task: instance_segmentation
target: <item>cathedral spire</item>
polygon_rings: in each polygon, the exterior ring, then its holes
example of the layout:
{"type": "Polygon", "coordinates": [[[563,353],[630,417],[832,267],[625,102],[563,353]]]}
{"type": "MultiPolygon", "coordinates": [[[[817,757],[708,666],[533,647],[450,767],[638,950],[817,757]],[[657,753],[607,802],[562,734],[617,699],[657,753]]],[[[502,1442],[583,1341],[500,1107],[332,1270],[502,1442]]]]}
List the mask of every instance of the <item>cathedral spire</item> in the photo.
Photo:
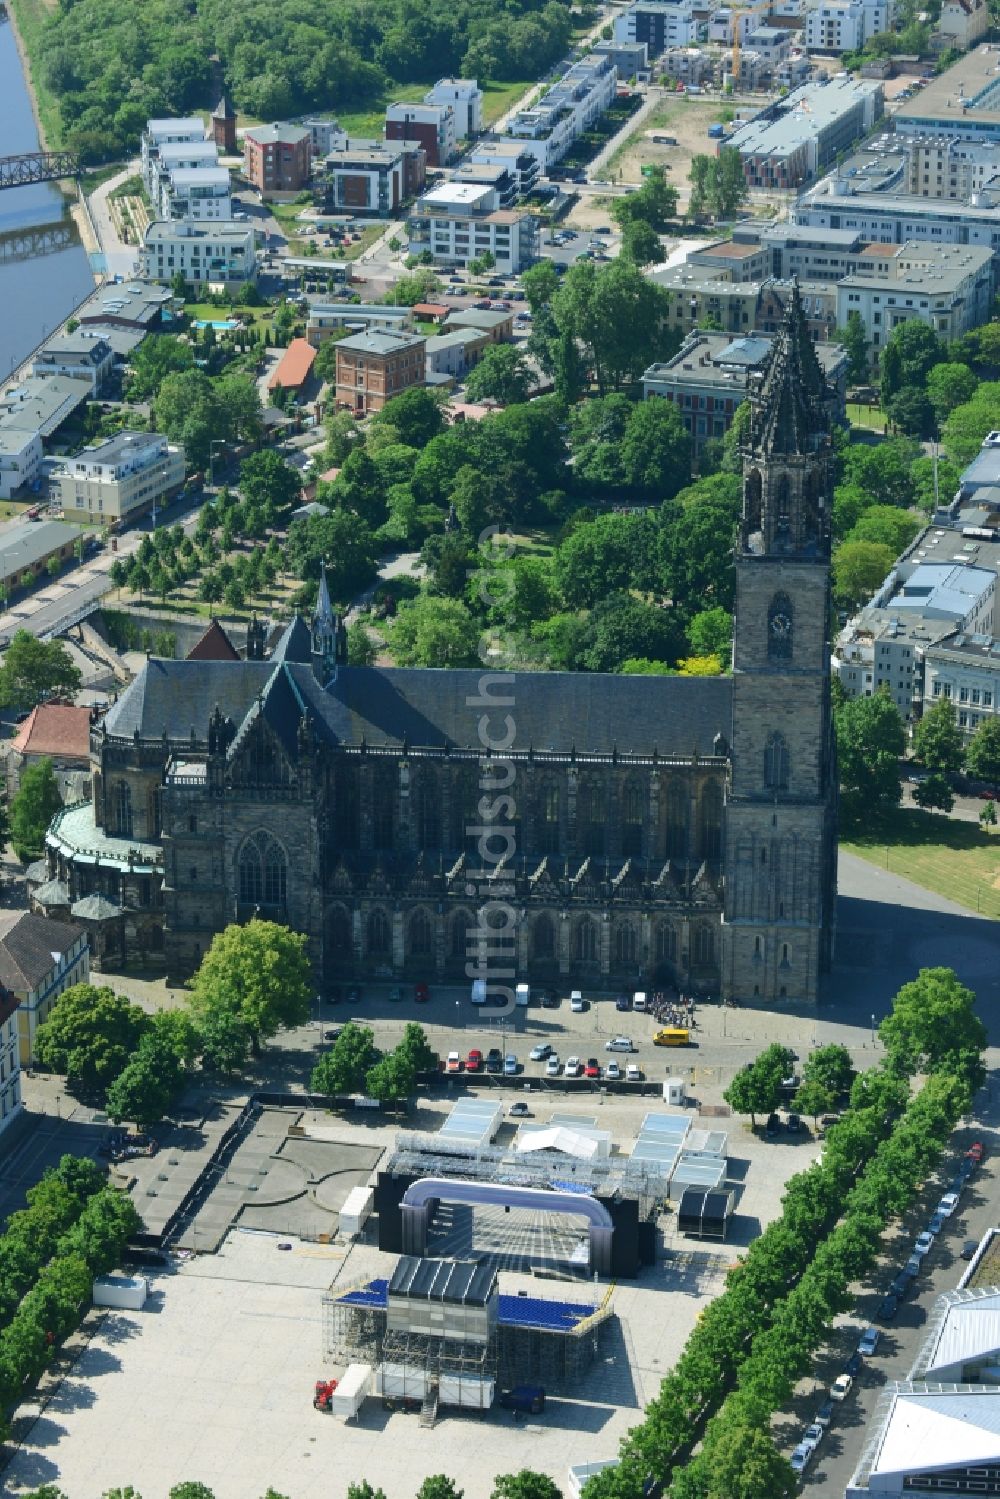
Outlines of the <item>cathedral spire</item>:
{"type": "Polygon", "coordinates": [[[325,563],[321,563],[321,575],[311,629],[312,657],[315,674],[325,685],[335,676],[338,665],[346,661],[346,634],[341,618],[332,606],[325,569],[325,563]]]}
{"type": "Polygon", "coordinates": [[[751,445],[764,456],[803,456],[815,450],[817,443],[826,433],[827,421],[825,406],[827,387],[808,329],[797,280],[793,280],[784,318],[765,371],[751,390],[752,419],[751,424],[751,445]]]}

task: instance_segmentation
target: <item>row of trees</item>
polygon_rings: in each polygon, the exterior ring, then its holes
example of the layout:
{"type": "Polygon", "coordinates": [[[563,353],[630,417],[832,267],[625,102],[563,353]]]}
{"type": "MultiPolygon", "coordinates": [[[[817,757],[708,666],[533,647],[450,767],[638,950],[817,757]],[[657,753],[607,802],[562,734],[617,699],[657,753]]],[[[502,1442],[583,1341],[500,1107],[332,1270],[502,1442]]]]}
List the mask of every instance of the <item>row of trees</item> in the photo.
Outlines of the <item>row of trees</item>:
{"type": "Polygon", "coordinates": [[[359,1092],[383,1102],[401,1103],[414,1093],[417,1075],[436,1069],[437,1057],[428,1044],[423,1027],[413,1022],[406,1024],[401,1042],[391,1052],[383,1053],[374,1045],[374,1032],[369,1028],[351,1022],[344,1026],[333,1045],[321,1058],[313,1070],[311,1080],[312,1090],[333,1100],[359,1092]]]}
{"type": "MultiPolygon", "coordinates": [[[[552,1479],[546,1475],[532,1470],[523,1469],[516,1472],[498,1475],[494,1480],[490,1499],[561,1499],[560,1491],[552,1479]]],[[[464,1490],[445,1474],[434,1474],[425,1479],[416,1491],[415,1499],[464,1499],[464,1490]]],[[[213,1491],[199,1480],[178,1483],[169,1490],[168,1499],[216,1499],[213,1491]]],[[[347,1484],[346,1499],[386,1499],[384,1491],[365,1480],[347,1484]]],[[[22,1495],[20,1499],[68,1499],[56,1485],[47,1484],[22,1495]]],[[[135,1487],[116,1487],[103,1492],[102,1499],[143,1499],[135,1487]]],[[[261,1499],[287,1499],[272,1487],[268,1487],[261,1499]]]]}
{"type": "MultiPolygon", "coordinates": [[[[736,1112],[750,1114],[754,1128],[757,1114],[773,1112],[787,1096],[783,1084],[794,1072],[794,1054],[787,1048],[775,1043],[761,1053],[754,1062],[741,1069],[723,1096],[736,1112]]],[[[815,1118],[833,1108],[850,1089],[854,1076],[850,1054],[843,1045],[831,1044],[814,1050],[806,1061],[801,1082],[791,1102],[795,1109],[815,1118]]]]}
{"type": "Polygon", "coordinates": [[[725,1293],[707,1308],[642,1423],[623,1439],[620,1465],[589,1480],[586,1499],[639,1499],[651,1482],[668,1487],[672,1499],[780,1499],[796,1492],[796,1481],[786,1460],[776,1451],[770,1431],[771,1413],[786,1403],[836,1316],[850,1305],[849,1285],[874,1265],[885,1225],[908,1205],[939,1158],[949,1134],[984,1078],[985,1029],[974,1013],[974,995],[947,969],[924,970],[899,992],[879,1033],[887,1052],[880,1066],[854,1079],[848,1112],[827,1133],[823,1158],[788,1182],[781,1217],[769,1226],[729,1277],[725,1293]],[[920,1093],[910,1100],[910,1079],[918,1071],[929,1075],[920,1093]],[[701,1431],[702,1449],[690,1455],[701,1431]]]}
{"type": "Polygon", "coordinates": [[[0,1412],[12,1408],[22,1397],[26,1385],[35,1382],[67,1335],[74,1330],[90,1300],[93,1279],[118,1265],[126,1243],[142,1224],[129,1196],[106,1186],[102,1171],[89,1160],[66,1156],[27,1194],[28,1208],[9,1216],[0,1240],[0,1412]]]}

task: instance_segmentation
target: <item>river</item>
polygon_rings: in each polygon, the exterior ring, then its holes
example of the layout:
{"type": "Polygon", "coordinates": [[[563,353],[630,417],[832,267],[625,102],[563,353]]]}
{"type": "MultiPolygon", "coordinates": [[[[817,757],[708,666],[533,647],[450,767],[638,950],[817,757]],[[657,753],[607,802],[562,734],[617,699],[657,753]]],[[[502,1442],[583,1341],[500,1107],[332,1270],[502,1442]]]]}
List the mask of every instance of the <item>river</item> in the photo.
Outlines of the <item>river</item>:
{"type": "MultiPolygon", "coordinates": [[[[0,380],[4,380],[49,333],[53,332],[94,286],[90,265],[64,196],[53,183],[0,191],[0,380]]],[[[0,21],[0,156],[29,153],[40,149],[37,128],[11,25],[5,20],[0,21]]]]}

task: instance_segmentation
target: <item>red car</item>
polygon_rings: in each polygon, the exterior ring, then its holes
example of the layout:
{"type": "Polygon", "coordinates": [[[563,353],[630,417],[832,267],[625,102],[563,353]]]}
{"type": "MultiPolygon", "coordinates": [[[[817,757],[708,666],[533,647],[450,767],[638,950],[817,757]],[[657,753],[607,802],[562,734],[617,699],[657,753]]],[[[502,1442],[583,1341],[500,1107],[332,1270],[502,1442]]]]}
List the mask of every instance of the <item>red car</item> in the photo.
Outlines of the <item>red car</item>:
{"type": "Polygon", "coordinates": [[[967,1157],[978,1164],[982,1161],[984,1154],[984,1148],[982,1142],[976,1140],[966,1153],[967,1157]]]}
{"type": "Polygon", "coordinates": [[[601,1075],[601,1068],[596,1058],[589,1058],[584,1069],[584,1077],[592,1079],[599,1079],[601,1075]]]}
{"type": "Polygon", "coordinates": [[[474,1049],[469,1051],[466,1062],[466,1070],[469,1072],[477,1072],[481,1070],[483,1066],[483,1055],[480,1049],[474,1049]]]}
{"type": "Polygon", "coordinates": [[[426,1002],[430,999],[429,986],[424,982],[420,982],[415,985],[414,996],[416,1002],[426,1002]]]}

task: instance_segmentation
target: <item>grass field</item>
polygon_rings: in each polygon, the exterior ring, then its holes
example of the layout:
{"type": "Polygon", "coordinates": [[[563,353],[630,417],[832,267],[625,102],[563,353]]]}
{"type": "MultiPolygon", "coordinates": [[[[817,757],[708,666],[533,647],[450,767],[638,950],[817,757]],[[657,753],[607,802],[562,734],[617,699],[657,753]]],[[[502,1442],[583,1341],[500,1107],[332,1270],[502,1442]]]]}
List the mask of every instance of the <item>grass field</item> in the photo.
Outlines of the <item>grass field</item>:
{"type": "Polygon", "coordinates": [[[904,806],[862,835],[842,838],[841,848],[984,915],[1000,918],[1000,835],[983,831],[979,825],[904,806]]]}
{"type": "Polygon", "coordinates": [[[848,402],[846,406],[846,412],[849,423],[853,426],[865,428],[880,433],[884,432],[886,421],[886,417],[877,406],[848,402]]]}

